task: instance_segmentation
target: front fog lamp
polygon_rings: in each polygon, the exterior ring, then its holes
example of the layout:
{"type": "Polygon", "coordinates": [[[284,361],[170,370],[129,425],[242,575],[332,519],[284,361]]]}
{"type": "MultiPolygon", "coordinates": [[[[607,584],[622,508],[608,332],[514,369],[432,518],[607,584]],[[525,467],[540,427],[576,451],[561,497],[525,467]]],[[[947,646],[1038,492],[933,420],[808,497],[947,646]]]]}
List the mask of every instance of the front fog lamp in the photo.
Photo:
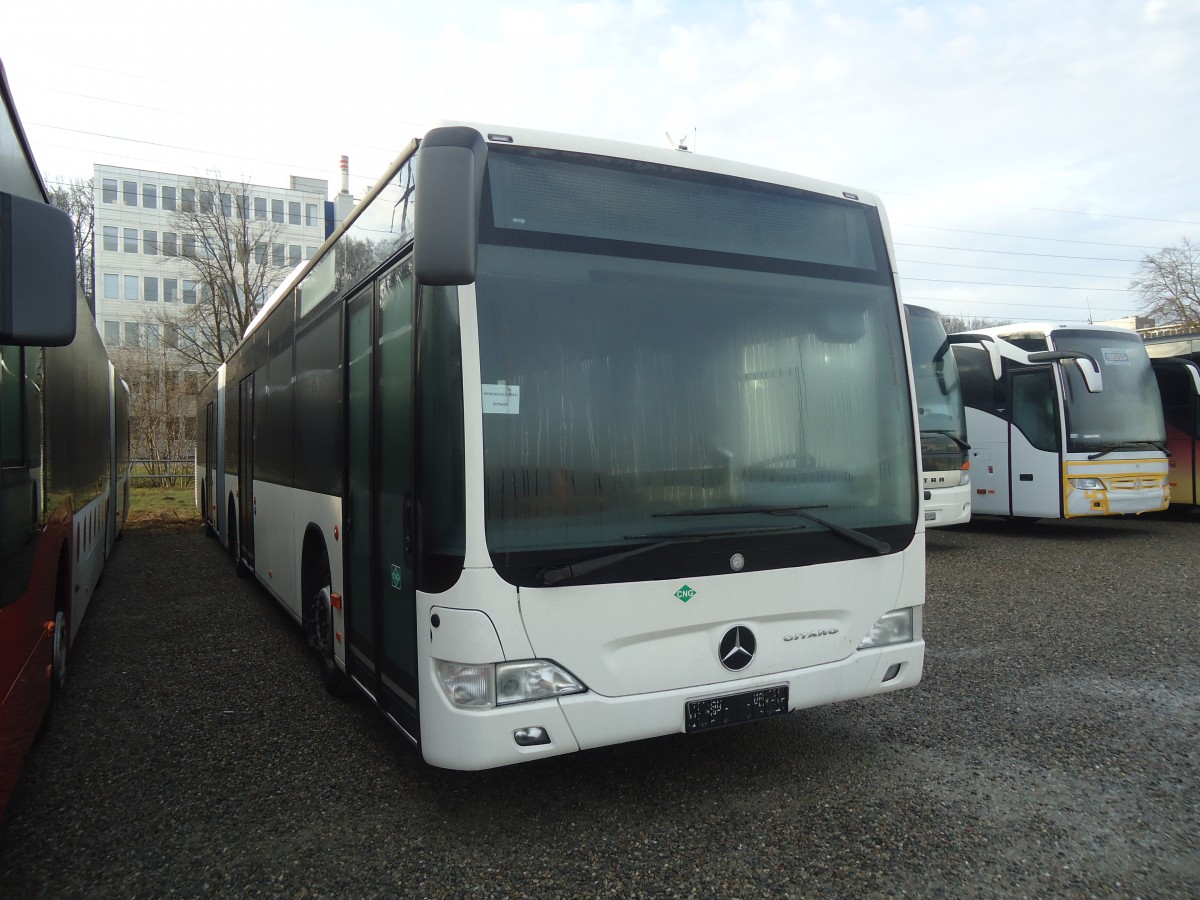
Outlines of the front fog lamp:
{"type": "Polygon", "coordinates": [[[1092,491],[1103,490],[1105,486],[1101,479],[1092,477],[1084,477],[1080,478],[1069,478],[1068,481],[1071,487],[1077,490],[1092,491]]]}
{"type": "Polygon", "coordinates": [[[900,643],[911,642],[914,638],[913,611],[911,607],[891,611],[883,615],[872,627],[870,631],[857,648],[860,650],[900,643]]]}
{"type": "Polygon", "coordinates": [[[584,685],[568,672],[547,660],[533,660],[496,664],[466,664],[437,660],[436,673],[439,683],[449,700],[457,707],[465,709],[487,709],[502,705],[545,699],[586,691],[584,685]]]}

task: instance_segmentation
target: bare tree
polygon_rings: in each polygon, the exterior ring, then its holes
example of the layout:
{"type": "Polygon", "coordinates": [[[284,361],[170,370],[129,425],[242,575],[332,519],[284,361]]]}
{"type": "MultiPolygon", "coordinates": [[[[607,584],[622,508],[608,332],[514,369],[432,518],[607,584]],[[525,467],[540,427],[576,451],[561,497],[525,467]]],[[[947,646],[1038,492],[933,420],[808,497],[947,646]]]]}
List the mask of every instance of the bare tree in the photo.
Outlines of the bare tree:
{"type": "Polygon", "coordinates": [[[968,332],[986,328],[994,327],[1008,323],[1004,320],[981,317],[967,317],[942,314],[941,319],[947,333],[968,332]]]}
{"type": "Polygon", "coordinates": [[[285,228],[285,221],[250,207],[251,186],[213,176],[195,179],[195,189],[185,188],[173,222],[181,238],[177,247],[164,246],[163,259],[178,256],[193,277],[195,298],[183,297],[190,304],[182,316],[163,311],[159,318],[166,339],[187,362],[210,374],[227,358],[275,286],[281,282],[291,267],[284,256],[285,247],[277,240],[285,228]]]}
{"type": "Polygon", "coordinates": [[[68,180],[61,178],[49,190],[51,204],[69,214],[74,227],[77,278],[84,291],[89,306],[95,310],[94,283],[94,212],[93,199],[94,191],[93,178],[68,180]]]}
{"type": "Polygon", "coordinates": [[[130,436],[132,457],[143,462],[145,474],[153,477],[152,484],[174,485],[176,476],[171,464],[190,454],[194,444],[194,416],[198,377],[196,373],[180,369],[178,353],[163,344],[160,324],[149,316],[142,321],[124,346],[108,351],[130,387],[130,436]]]}
{"type": "Polygon", "coordinates": [[[1129,288],[1140,297],[1142,314],[1153,318],[1159,326],[1168,325],[1181,326],[1191,329],[1200,328],[1200,246],[1183,236],[1180,247],[1168,247],[1154,254],[1145,255],[1140,263],[1129,288]]]}

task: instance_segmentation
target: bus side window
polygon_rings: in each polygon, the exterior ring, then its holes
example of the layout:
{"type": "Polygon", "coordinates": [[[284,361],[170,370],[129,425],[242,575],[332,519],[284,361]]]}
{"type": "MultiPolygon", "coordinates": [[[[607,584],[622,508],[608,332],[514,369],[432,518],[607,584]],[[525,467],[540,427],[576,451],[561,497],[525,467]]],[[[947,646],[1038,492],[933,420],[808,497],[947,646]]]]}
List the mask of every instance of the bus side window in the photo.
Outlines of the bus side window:
{"type": "Polygon", "coordinates": [[[1179,429],[1190,436],[1196,436],[1197,417],[1195,406],[1196,395],[1190,376],[1184,368],[1178,366],[1164,367],[1155,366],[1154,371],[1160,392],[1164,415],[1167,423],[1179,429]]]}
{"type": "Polygon", "coordinates": [[[1013,373],[1011,378],[1013,402],[1012,422],[1026,437],[1035,448],[1047,451],[1058,451],[1060,443],[1055,406],[1055,393],[1052,369],[1047,368],[1013,373]]]}

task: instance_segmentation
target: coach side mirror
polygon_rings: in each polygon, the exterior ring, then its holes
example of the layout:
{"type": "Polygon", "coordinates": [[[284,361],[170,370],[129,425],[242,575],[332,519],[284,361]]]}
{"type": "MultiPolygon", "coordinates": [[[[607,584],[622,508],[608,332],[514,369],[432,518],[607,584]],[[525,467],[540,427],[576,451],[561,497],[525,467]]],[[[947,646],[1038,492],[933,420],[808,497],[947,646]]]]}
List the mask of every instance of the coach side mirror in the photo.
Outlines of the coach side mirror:
{"type": "Polygon", "coordinates": [[[415,210],[414,269],[417,280],[426,285],[437,286],[469,284],[475,281],[480,207],[487,146],[483,136],[472,128],[460,126],[434,128],[423,139],[417,152],[415,182],[415,210]]]}
{"type": "Polygon", "coordinates": [[[1000,349],[991,335],[964,332],[952,334],[947,336],[945,347],[947,348],[952,344],[977,344],[987,353],[994,381],[999,381],[1002,375],[1002,358],[1000,349]]]}
{"type": "Polygon", "coordinates": [[[1080,351],[1059,350],[1055,351],[1038,351],[1027,354],[1029,363],[1060,362],[1074,364],[1082,377],[1089,393],[1099,393],[1103,390],[1102,378],[1098,363],[1089,355],[1080,351]]]}
{"type": "Polygon", "coordinates": [[[70,343],[75,336],[77,287],[75,275],[74,233],[71,219],[65,212],[45,203],[0,192],[0,344],[39,346],[62,346],[70,343]]]}

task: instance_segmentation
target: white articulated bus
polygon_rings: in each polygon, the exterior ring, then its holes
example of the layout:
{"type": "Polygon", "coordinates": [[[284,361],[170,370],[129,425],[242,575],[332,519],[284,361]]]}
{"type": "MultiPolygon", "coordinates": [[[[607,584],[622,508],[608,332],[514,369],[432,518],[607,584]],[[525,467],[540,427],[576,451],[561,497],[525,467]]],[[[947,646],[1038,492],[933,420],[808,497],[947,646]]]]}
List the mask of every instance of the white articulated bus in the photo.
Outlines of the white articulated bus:
{"type": "Polygon", "coordinates": [[[1142,340],[1132,330],[1088,325],[1072,326],[1025,322],[950,336],[963,389],[970,443],[974,514],[1042,518],[1135,514],[1167,508],[1168,500],[1165,431],[1157,387],[1142,340]]]}
{"type": "Polygon", "coordinates": [[[957,368],[947,335],[939,314],[929,309],[906,303],[905,307],[917,399],[922,458],[923,516],[927,528],[969,523],[971,511],[970,465],[965,412],[957,368]]]}
{"type": "Polygon", "coordinates": [[[676,152],[552,134],[448,125],[412,143],[315,256],[290,277],[198,400],[198,473],[208,525],[307,631],[331,688],[348,680],[373,699],[433,765],[459,769],[485,768],[669,733],[699,731],[917,685],[923,669],[924,544],[912,386],[889,232],[875,197],[792,175],[676,152]]]}

